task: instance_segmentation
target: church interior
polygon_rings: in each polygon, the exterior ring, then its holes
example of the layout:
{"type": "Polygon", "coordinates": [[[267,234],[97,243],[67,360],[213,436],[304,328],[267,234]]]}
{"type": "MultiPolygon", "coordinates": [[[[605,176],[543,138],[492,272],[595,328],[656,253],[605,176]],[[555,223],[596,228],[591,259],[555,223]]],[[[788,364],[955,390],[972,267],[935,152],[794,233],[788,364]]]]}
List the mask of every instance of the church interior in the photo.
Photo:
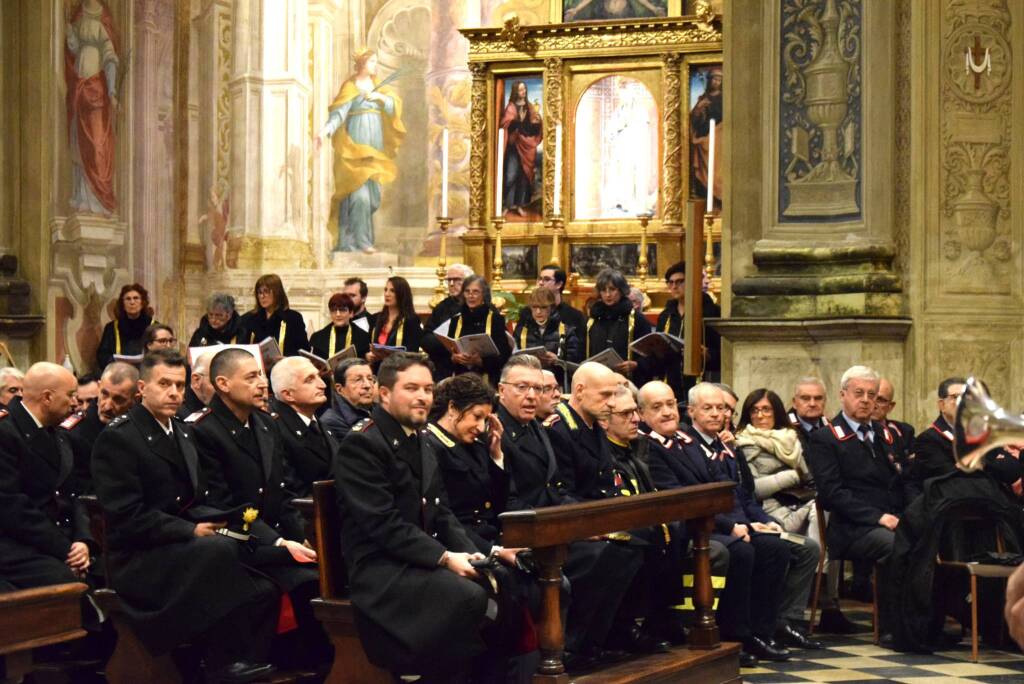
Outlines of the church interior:
{"type": "MultiPolygon", "coordinates": [[[[486,308],[506,324],[508,340],[493,338],[505,357],[529,346],[525,322],[550,300],[536,297],[545,273],[562,274],[555,304],[577,310],[578,363],[595,357],[591,333],[607,287],[632,293],[626,353],[614,369],[629,378],[643,432],[652,395],[639,377],[673,388],[683,431],[706,383],[721,383],[742,428],[766,387],[788,404],[808,382],[822,391],[817,420],[845,414],[850,388],[871,375],[887,406],[875,415],[880,438],[905,449],[895,473],[914,468],[913,434],[938,434],[950,472],[994,482],[1013,534],[996,524],[1000,570],[985,575],[986,560],[943,561],[937,546],[921,573],[947,577],[948,612],[937,610],[942,586],[928,599],[933,641],[908,647],[909,619],[893,635],[879,612],[880,585],[897,582],[876,566],[824,551],[825,533],[799,611],[800,636],[821,646],[782,658],[720,630],[712,528],[725,489],[678,496],[657,485],[658,506],[612,511],[625,529],[660,524],[669,512],[688,522],[693,563],[687,647],[623,662],[583,657],[555,610],[567,547],[608,531],[539,507],[530,522],[505,512],[504,545],[534,548],[543,600],[529,672],[517,680],[478,676],[420,681],[651,682],[1024,682],[1024,599],[1024,577],[1009,579],[1024,540],[1024,499],[1018,474],[1001,479],[995,459],[1017,464],[1024,441],[1024,357],[1024,210],[1024,177],[1011,161],[1024,153],[1024,4],[1011,0],[3,0],[0,4],[0,278],[0,365],[23,372],[43,361],[97,381],[110,361],[146,366],[140,349],[122,342],[127,293],[141,293],[144,325],[161,323],[195,372],[201,346],[261,342],[263,332],[216,341],[198,333],[221,303],[240,314],[261,311],[265,293],[292,312],[268,337],[288,359],[311,346],[321,362],[353,342],[334,342],[338,296],[356,283],[353,316],[411,306],[431,342],[458,343],[465,317],[442,334],[478,274],[486,308]],[[642,328],[676,342],[675,374],[631,354],[642,328]],[[840,634],[814,630],[820,595],[855,626],[840,634]],[[985,468],[962,454],[981,446],[1004,449],[985,468]],[[317,351],[315,333],[330,330],[330,346],[317,351]]],[[[0,676],[6,682],[216,682],[146,651],[100,586],[23,596],[6,585],[0,560],[0,676]],[[112,614],[120,644],[87,668],[59,662],[85,632],[89,604],[112,614]]],[[[314,609],[335,648],[331,674],[226,674],[221,681],[393,682],[413,672],[385,671],[361,650],[347,597],[336,506],[311,486],[300,500],[321,565],[314,609]]],[[[826,479],[809,455],[811,495],[789,506],[816,513],[822,531],[845,510],[826,496],[826,479]]],[[[19,515],[16,450],[0,445],[0,517],[19,515]]],[[[365,349],[375,373],[386,352],[412,343],[370,319],[365,349]]],[[[927,524],[907,531],[909,512],[895,541],[919,551],[927,524]]],[[[480,373],[499,394],[509,368],[482,363],[480,373]]],[[[920,590],[905,578],[903,611],[920,610],[920,590]]],[[[453,352],[446,372],[458,379],[473,354],[453,352]]],[[[566,406],[576,382],[558,361],[566,406]]],[[[841,449],[854,434],[827,426],[841,449]]],[[[16,538],[13,519],[0,524],[0,538],[16,538]]]]}

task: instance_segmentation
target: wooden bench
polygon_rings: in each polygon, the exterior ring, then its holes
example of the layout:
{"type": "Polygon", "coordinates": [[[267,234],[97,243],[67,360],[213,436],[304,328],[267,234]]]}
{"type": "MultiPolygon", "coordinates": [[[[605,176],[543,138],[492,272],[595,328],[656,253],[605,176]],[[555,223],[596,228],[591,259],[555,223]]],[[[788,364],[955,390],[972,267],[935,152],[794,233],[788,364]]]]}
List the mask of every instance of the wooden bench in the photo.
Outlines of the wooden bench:
{"type": "Polygon", "coordinates": [[[538,629],[541,660],[533,679],[534,684],[567,684],[570,680],[562,661],[564,637],[559,608],[562,571],[569,543],[609,532],[647,527],[666,522],[686,520],[693,542],[694,566],[694,604],[696,615],[687,646],[675,648],[669,653],[642,657],[573,679],[578,683],[624,684],[628,682],[675,682],[685,680],[710,684],[739,681],[738,644],[721,644],[714,617],[709,550],[714,515],[733,509],[733,483],[712,483],[641,495],[501,514],[503,545],[510,547],[530,547],[539,566],[543,597],[541,619],[538,629]]]}
{"type": "Polygon", "coordinates": [[[0,593],[0,655],[3,661],[5,681],[17,682],[33,669],[32,651],[36,648],[77,639],[87,635],[82,627],[81,598],[88,588],[85,583],[69,583],[0,593]]]}
{"type": "Polygon", "coordinates": [[[315,540],[320,578],[320,597],[312,601],[314,613],[323,626],[334,647],[334,661],[326,682],[330,684],[390,684],[395,680],[390,673],[370,663],[361,644],[355,625],[354,609],[347,596],[347,574],[340,546],[340,518],[333,480],[315,482],[313,488],[315,540]]]}

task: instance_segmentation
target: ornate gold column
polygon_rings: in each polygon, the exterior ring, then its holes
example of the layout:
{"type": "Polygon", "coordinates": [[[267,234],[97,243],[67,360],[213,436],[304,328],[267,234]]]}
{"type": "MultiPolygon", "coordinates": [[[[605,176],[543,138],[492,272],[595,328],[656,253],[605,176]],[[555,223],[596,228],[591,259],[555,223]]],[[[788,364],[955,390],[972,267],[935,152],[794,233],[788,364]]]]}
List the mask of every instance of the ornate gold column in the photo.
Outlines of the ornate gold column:
{"type": "Polygon", "coordinates": [[[487,171],[486,167],[487,133],[488,128],[486,118],[488,93],[487,88],[488,70],[486,64],[472,62],[469,66],[472,78],[470,122],[471,132],[470,185],[469,234],[486,232],[486,189],[487,171]]]}
{"type": "Polygon", "coordinates": [[[683,152],[683,137],[681,121],[681,67],[683,60],[681,53],[671,52],[663,55],[663,89],[664,99],[663,124],[664,136],[662,225],[666,231],[677,233],[682,231],[684,198],[681,171],[684,157],[683,152]]]}

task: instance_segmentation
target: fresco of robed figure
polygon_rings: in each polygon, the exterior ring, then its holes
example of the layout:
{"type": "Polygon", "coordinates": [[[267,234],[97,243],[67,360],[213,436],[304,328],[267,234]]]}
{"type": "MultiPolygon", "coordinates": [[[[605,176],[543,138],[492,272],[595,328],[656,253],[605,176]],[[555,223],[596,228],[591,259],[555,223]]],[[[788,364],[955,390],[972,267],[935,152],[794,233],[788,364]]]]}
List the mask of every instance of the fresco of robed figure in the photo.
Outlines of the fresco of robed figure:
{"type": "Polygon", "coordinates": [[[383,185],[396,179],[398,168],[394,161],[406,130],[401,120],[402,104],[398,94],[387,85],[397,76],[397,72],[383,81],[377,79],[378,59],[374,50],[363,50],[355,56],[355,73],[345,80],[330,107],[327,121],[314,140],[315,151],[319,151],[324,137],[331,138],[333,149],[334,192],[332,197],[330,223],[338,227],[335,251],[375,253],[374,214],[381,206],[383,185]]]}
{"type": "MultiPolygon", "coordinates": [[[[699,66],[692,70],[690,78],[690,150],[691,198],[705,198],[707,192],[711,119],[715,121],[715,157],[721,159],[721,142],[723,135],[723,82],[721,65],[699,66]]],[[[721,202],[722,183],[721,176],[721,164],[715,164],[714,197],[717,203],[721,202]]]]}
{"type": "Polygon", "coordinates": [[[542,84],[542,79],[538,77],[522,77],[499,83],[499,92],[505,105],[500,114],[499,127],[505,130],[505,144],[503,168],[503,207],[506,221],[534,221],[542,219],[541,196],[543,123],[540,107],[542,84]]]}

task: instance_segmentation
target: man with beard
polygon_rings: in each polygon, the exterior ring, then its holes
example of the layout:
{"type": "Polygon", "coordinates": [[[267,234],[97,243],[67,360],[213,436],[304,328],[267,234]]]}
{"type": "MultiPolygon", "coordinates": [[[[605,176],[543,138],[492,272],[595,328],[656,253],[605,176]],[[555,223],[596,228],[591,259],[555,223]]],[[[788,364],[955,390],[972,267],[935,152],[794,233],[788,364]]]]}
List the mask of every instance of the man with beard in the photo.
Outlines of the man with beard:
{"type": "Polygon", "coordinates": [[[210,363],[218,350],[209,350],[198,357],[192,367],[189,382],[189,386],[186,390],[184,402],[178,412],[178,417],[184,420],[192,414],[200,411],[208,405],[214,396],[215,392],[209,376],[210,363]]]}
{"type": "Polygon", "coordinates": [[[367,311],[366,306],[366,301],[368,294],[368,288],[366,282],[357,277],[352,277],[344,280],[344,285],[343,292],[352,297],[354,308],[352,315],[351,323],[355,323],[361,319],[365,319],[366,329],[368,332],[374,329],[376,321],[376,315],[367,311]]]}
{"type": "Polygon", "coordinates": [[[316,554],[305,542],[303,516],[290,504],[294,494],[287,489],[284,450],[273,419],[262,410],[267,392],[267,383],[254,356],[243,349],[231,348],[215,354],[209,372],[217,393],[208,407],[187,420],[194,428],[196,446],[202,467],[208,478],[210,504],[225,510],[248,504],[258,510],[259,518],[252,526],[258,547],[242,560],[269,576],[289,597],[299,629],[296,639],[301,665],[317,667],[328,657],[329,647],[320,625],[314,618],[309,601],[318,594],[318,574],[315,567],[316,554]]]}
{"type": "Polygon", "coordinates": [[[293,492],[296,496],[306,497],[311,496],[313,481],[328,479],[332,457],[336,444],[330,430],[322,426],[316,417],[316,411],[326,400],[326,386],[317,368],[305,357],[288,357],[276,362],[271,373],[271,383],[275,390],[275,397],[271,401],[272,416],[284,447],[284,458],[294,475],[293,492]]]}
{"type": "Polygon", "coordinates": [[[480,632],[495,608],[470,561],[483,558],[445,502],[440,470],[431,454],[422,446],[420,430],[425,427],[432,403],[434,383],[430,364],[417,354],[399,352],[391,355],[379,366],[380,402],[369,418],[352,429],[332,465],[341,520],[341,543],[351,585],[351,600],[357,611],[356,625],[369,661],[397,673],[415,673],[431,678],[426,681],[446,681],[470,670],[473,659],[485,651],[480,632]]]}
{"type": "Polygon", "coordinates": [[[718,621],[724,637],[742,642],[741,665],[752,666],[760,658],[776,661],[788,660],[790,652],[774,641],[790,553],[787,544],[771,534],[777,524],[748,500],[748,495],[719,463],[727,449],[717,436],[724,424],[726,405],[722,390],[710,383],[698,383],[688,392],[688,408],[693,424],[685,431],[680,433],[677,405],[671,388],[663,382],[651,382],[644,386],[639,394],[643,420],[651,428],[649,462],[655,485],[661,490],[728,480],[735,484],[734,509],[728,513],[715,515],[715,538],[729,550],[729,572],[718,610],[718,621]]]}
{"type": "Polygon", "coordinates": [[[375,396],[376,379],[369,364],[363,359],[344,359],[335,369],[333,375],[335,395],[334,406],[326,411],[321,417],[322,424],[330,430],[335,440],[340,443],[356,423],[370,416],[375,396]]]}
{"type": "Polygon", "coordinates": [[[60,423],[60,427],[67,431],[74,456],[74,466],[87,491],[92,492],[90,462],[93,447],[101,431],[116,418],[128,412],[137,403],[139,372],[135,365],[122,362],[113,362],[104,369],[99,381],[98,402],[89,404],[87,411],[73,414],[60,423]]]}
{"type": "Polygon", "coordinates": [[[271,674],[274,667],[265,664],[278,596],[267,580],[250,574],[240,562],[241,544],[216,532],[227,523],[228,514],[206,505],[206,477],[199,465],[191,427],[175,418],[185,387],[185,360],[173,350],[156,350],[143,359],[138,386],[142,402],[114,419],[97,440],[92,463],[97,496],[107,518],[110,580],[139,639],[156,656],[188,641],[203,645],[205,670],[209,681],[242,682],[271,674]]]}

